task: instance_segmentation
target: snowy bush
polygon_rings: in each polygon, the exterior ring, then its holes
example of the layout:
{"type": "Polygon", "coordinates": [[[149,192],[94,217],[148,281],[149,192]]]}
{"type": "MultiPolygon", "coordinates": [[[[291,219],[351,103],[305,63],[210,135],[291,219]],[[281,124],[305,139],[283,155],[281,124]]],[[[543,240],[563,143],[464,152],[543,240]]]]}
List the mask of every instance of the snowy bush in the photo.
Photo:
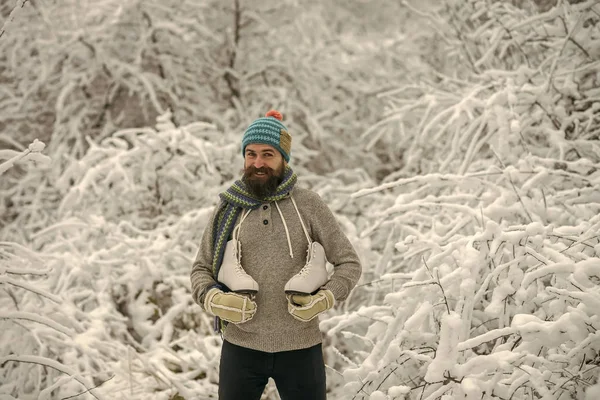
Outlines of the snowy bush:
{"type": "MultiPolygon", "coordinates": [[[[392,4],[383,7],[363,9],[359,16],[343,9],[361,6],[362,1],[338,2],[335,13],[318,1],[271,1],[252,2],[228,1],[133,0],[126,3],[112,0],[93,0],[82,3],[76,0],[38,2],[19,2],[19,7],[0,42],[0,78],[4,84],[0,96],[0,106],[5,114],[0,119],[0,141],[5,136],[17,141],[35,137],[46,139],[52,154],[58,154],[55,168],[61,169],[86,153],[90,138],[98,142],[119,130],[146,126],[170,110],[172,122],[180,126],[200,121],[215,125],[219,131],[241,131],[254,119],[273,107],[283,111],[288,127],[294,132],[295,143],[306,141],[313,170],[321,172],[358,165],[367,170],[380,167],[375,154],[352,150],[359,132],[379,115],[379,100],[374,96],[401,73],[390,67],[393,63],[383,39],[393,25],[375,26],[369,36],[357,37],[356,28],[366,29],[366,17],[385,16],[388,21],[403,6],[392,4]],[[335,157],[339,152],[352,153],[351,157],[335,157]]],[[[1,15],[8,15],[13,5],[0,5],[1,15]]]]}
{"type": "Polygon", "coordinates": [[[127,219],[140,227],[145,227],[151,221],[155,224],[169,217],[178,216],[193,205],[197,207],[213,205],[220,189],[238,173],[242,166],[239,154],[239,145],[233,141],[226,143],[212,125],[198,123],[177,129],[165,117],[160,120],[167,122],[157,126],[158,130],[150,128],[118,131],[110,137],[97,144],[90,140],[89,149],[82,158],[70,164],[57,182],[55,187],[64,192],[58,211],[61,216],[71,212],[81,211],[102,216],[109,220],[127,219]]]}
{"type": "MultiPolygon", "coordinates": [[[[220,341],[212,333],[210,316],[199,312],[190,295],[189,271],[199,238],[207,222],[220,190],[239,170],[239,145],[225,146],[215,129],[206,124],[194,124],[178,128],[169,123],[168,115],[158,119],[156,128],[120,131],[99,143],[90,142],[89,150],[82,159],[72,162],[55,186],[64,196],[53,217],[57,222],[29,234],[32,248],[42,249],[34,261],[47,267],[43,272],[45,279],[27,280],[19,285],[31,292],[18,292],[0,300],[14,310],[2,316],[11,320],[28,319],[46,327],[42,331],[24,326],[5,330],[2,353],[10,355],[2,360],[2,381],[11,384],[2,388],[2,392],[18,394],[23,398],[42,396],[69,396],[102,384],[92,394],[125,392],[143,397],[150,391],[166,399],[177,393],[187,398],[214,390],[220,341]],[[47,371],[48,364],[56,371],[47,371]]],[[[34,274],[28,268],[22,274],[34,274]]],[[[2,283],[19,284],[13,280],[2,283]]]]}
{"type": "MultiPolygon", "coordinates": [[[[44,266],[44,270],[21,281],[28,291],[10,291],[8,296],[0,297],[10,328],[4,331],[2,366],[0,372],[6,384],[0,391],[24,398],[60,398],[87,391],[100,398],[119,394],[131,398],[145,398],[150,393],[157,398],[171,399],[177,395],[187,399],[216,393],[217,372],[221,340],[212,330],[212,319],[197,306],[190,295],[189,272],[200,237],[221,191],[238,176],[242,165],[239,143],[202,122],[175,128],[167,114],[159,118],[155,127],[121,130],[98,143],[90,139],[87,153],[68,166],[54,187],[62,199],[53,210],[51,223],[34,231],[25,230],[37,264],[44,266]],[[27,324],[13,325],[20,319],[28,320],[27,324]]],[[[366,177],[352,179],[341,174],[326,185],[322,178],[307,174],[304,183],[313,186],[324,196],[332,196],[345,184],[354,179],[354,189],[365,186],[366,177]]],[[[343,223],[355,241],[359,232],[347,217],[343,223]]],[[[27,264],[23,274],[33,269],[27,264]]],[[[274,399],[272,389],[265,394],[274,399]]],[[[333,208],[346,208],[342,202],[333,208]]],[[[356,213],[356,209],[347,209],[348,214],[356,213]]]]}
{"type": "MultiPolygon", "coordinates": [[[[3,330],[2,362],[3,392],[19,394],[19,398],[46,398],[60,398],[78,393],[98,385],[104,385],[94,393],[100,398],[110,393],[130,393],[144,396],[153,391],[164,399],[173,394],[172,387],[188,398],[192,397],[189,387],[196,387],[196,392],[209,393],[211,389],[204,386],[207,377],[214,380],[220,343],[211,334],[211,319],[206,315],[199,313],[189,294],[189,254],[194,243],[180,236],[197,234],[190,226],[206,224],[211,208],[204,208],[181,219],[178,223],[166,228],[143,232],[130,224],[110,223],[97,216],[89,216],[85,219],[73,218],[48,228],[35,236],[34,242],[46,242],[49,235],[55,239],[43,247],[45,252],[35,257],[36,264],[48,265],[42,272],[34,269],[6,270],[10,273],[44,275],[45,279],[17,281],[9,278],[5,282],[26,290],[25,295],[11,290],[11,297],[1,298],[3,309],[13,310],[1,315],[11,322],[27,320],[37,323],[42,328],[31,328],[23,324],[3,330]],[[9,367],[9,360],[18,363],[9,367]],[[24,363],[36,363],[33,368],[24,363]]],[[[14,265],[14,258],[6,260],[14,265]]]]}
{"type": "Polygon", "coordinates": [[[412,396],[432,399],[445,393],[472,398],[524,398],[534,391],[541,394],[552,393],[558,398],[583,398],[583,383],[597,376],[600,339],[597,334],[600,268],[599,236],[600,220],[597,215],[590,220],[573,227],[545,227],[538,223],[502,226],[490,220],[480,233],[470,236],[456,235],[449,244],[441,245],[425,238],[410,237],[397,245],[407,260],[420,259],[422,267],[411,273],[390,272],[382,276],[380,285],[386,287],[401,286],[385,295],[384,304],[365,307],[352,314],[351,318],[336,318],[322,323],[332,333],[362,324],[365,317],[369,322],[362,332],[355,328],[345,336],[352,341],[361,341],[370,351],[363,363],[345,371],[347,394],[359,395],[383,388],[392,393],[398,385],[407,387],[412,396]]]}
{"type": "Polygon", "coordinates": [[[600,357],[599,317],[600,301],[600,134],[597,56],[600,45],[599,18],[592,1],[571,5],[563,3],[542,14],[530,15],[503,2],[450,2],[438,15],[463,18],[455,28],[460,37],[448,36],[450,59],[459,53],[466,66],[453,77],[440,74],[438,81],[387,93],[388,115],[364,135],[368,146],[390,145],[402,161],[400,168],[385,178],[381,185],[355,193],[355,197],[369,196],[374,198],[371,214],[375,221],[363,235],[386,240],[377,277],[357,295],[371,302],[357,311],[321,323],[330,334],[341,332],[346,342],[337,357],[346,363],[344,398],[399,399],[585,399],[585,390],[597,380],[600,357]]]}
{"type": "MultiPolygon", "coordinates": [[[[75,316],[79,313],[54,292],[49,290],[46,278],[52,273],[45,256],[21,244],[10,241],[0,241],[0,283],[4,289],[0,302],[2,309],[0,319],[3,327],[0,331],[0,342],[2,346],[0,357],[0,390],[4,393],[21,393],[26,398],[28,393],[33,393],[35,398],[44,399],[59,386],[70,387],[94,393],[94,388],[85,373],[86,368],[73,368],[70,355],[84,355],[85,365],[91,365],[101,361],[94,359],[90,360],[85,357],[95,357],[94,353],[77,341],[78,336],[82,331],[81,325],[75,316]],[[57,376],[63,377],[54,384],[48,384],[57,376]]],[[[45,147],[44,143],[36,140],[21,152],[10,150],[0,150],[0,156],[3,161],[0,165],[0,175],[16,164],[20,165],[25,161],[32,161],[38,166],[47,167],[52,161],[41,153],[45,147]]]]}
{"type": "MultiPolygon", "coordinates": [[[[23,7],[10,15],[23,22],[8,24],[1,40],[0,76],[6,84],[0,96],[0,140],[18,150],[0,150],[2,228],[0,232],[0,393],[24,399],[82,398],[187,399],[215,396],[220,339],[211,330],[211,319],[194,304],[189,293],[189,268],[218,193],[236,179],[242,166],[238,140],[245,125],[271,107],[281,108],[294,135],[293,164],[302,184],[315,189],[332,208],[362,258],[365,270],[359,287],[323,321],[330,399],[596,399],[598,391],[600,280],[600,178],[598,62],[600,43],[598,11],[594,1],[565,3],[538,14],[500,2],[450,0],[433,11],[408,2],[373,7],[361,1],[338,1],[332,9],[318,2],[267,2],[257,6],[239,2],[91,2],[77,11],[56,2],[16,2],[23,7]],[[29,149],[14,138],[46,132],[50,136],[51,165],[36,146],[29,149]],[[44,167],[33,170],[7,167],[28,157],[44,167]],[[377,124],[381,101],[386,105],[377,124]]],[[[262,397],[276,399],[272,386],[262,397]]]]}

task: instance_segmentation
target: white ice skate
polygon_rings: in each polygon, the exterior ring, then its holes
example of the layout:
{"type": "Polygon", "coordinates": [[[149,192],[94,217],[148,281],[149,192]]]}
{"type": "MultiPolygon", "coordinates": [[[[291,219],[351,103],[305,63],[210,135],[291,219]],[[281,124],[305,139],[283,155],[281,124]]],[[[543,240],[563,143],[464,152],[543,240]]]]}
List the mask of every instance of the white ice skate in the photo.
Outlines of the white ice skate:
{"type": "Polygon", "coordinates": [[[304,267],[286,283],[284,290],[287,294],[309,294],[314,292],[322,286],[328,281],[327,262],[325,252],[323,247],[319,242],[312,241],[305,226],[293,197],[291,199],[295,208],[299,218],[308,243],[307,256],[306,262],[304,267]]]}
{"type": "Polygon", "coordinates": [[[258,291],[258,283],[249,275],[245,272],[241,264],[241,244],[236,240],[230,240],[227,244],[225,250],[222,263],[218,275],[217,280],[227,286],[232,292],[255,293],[258,291]]]}
{"type": "Polygon", "coordinates": [[[309,242],[307,253],[307,260],[305,266],[287,282],[284,289],[287,294],[309,294],[314,292],[322,286],[328,281],[328,275],[326,267],[327,262],[323,246],[317,242],[309,242]]]}
{"type": "Polygon", "coordinates": [[[255,294],[259,289],[258,284],[251,276],[246,273],[241,264],[241,244],[236,235],[243,221],[250,212],[249,210],[242,218],[240,222],[234,229],[232,235],[233,239],[227,242],[222,261],[221,266],[218,273],[217,280],[227,286],[232,292],[255,294]]]}

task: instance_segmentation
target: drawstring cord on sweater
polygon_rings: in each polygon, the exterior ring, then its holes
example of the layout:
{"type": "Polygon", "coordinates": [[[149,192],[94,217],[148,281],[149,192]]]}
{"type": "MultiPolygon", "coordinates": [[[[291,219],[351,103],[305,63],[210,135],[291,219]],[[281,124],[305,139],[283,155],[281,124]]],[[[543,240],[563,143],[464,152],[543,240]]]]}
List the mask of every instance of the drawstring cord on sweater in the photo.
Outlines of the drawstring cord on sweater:
{"type": "Polygon", "coordinates": [[[293,197],[290,195],[291,200],[293,204],[299,218],[305,235],[309,245],[309,247],[312,243],[312,241],[307,231],[306,227],[300,214],[296,203],[293,197]]]}
{"type": "Polygon", "coordinates": [[[277,201],[275,201],[275,204],[283,223],[286,234],[288,245],[290,252],[290,257],[293,258],[293,252],[291,244],[291,242],[287,225],[277,201]]]}
{"type": "MultiPolygon", "coordinates": [[[[289,250],[290,257],[293,258],[293,253],[290,236],[286,221],[280,208],[277,201],[275,201],[275,205],[282,220],[284,227],[289,250]]],[[[312,241],[309,235],[296,203],[294,199],[290,193],[290,197],[294,207],[300,220],[302,228],[307,240],[310,248],[312,241]]],[[[237,242],[239,239],[239,233],[241,225],[245,218],[247,217],[251,210],[247,210],[249,211],[242,216],[239,224],[234,228],[232,235],[237,248],[237,242]],[[237,238],[236,237],[236,232],[238,233],[237,238]]]]}
{"type": "Polygon", "coordinates": [[[250,209],[249,208],[248,212],[243,215],[242,216],[242,217],[239,224],[236,226],[234,228],[232,235],[232,239],[236,241],[239,240],[239,232],[242,224],[245,219],[252,210],[250,209]],[[238,232],[237,239],[236,236],[236,230],[238,232]]]}
{"type": "MultiPolygon", "coordinates": [[[[282,213],[277,201],[276,200],[275,204],[277,208],[284,225],[285,230],[289,248],[291,258],[293,258],[293,253],[289,233],[285,219],[282,213]]],[[[312,241],[307,231],[306,227],[302,218],[300,214],[296,203],[294,199],[290,193],[290,197],[299,218],[305,235],[308,242],[309,248],[312,242],[312,241]]]]}

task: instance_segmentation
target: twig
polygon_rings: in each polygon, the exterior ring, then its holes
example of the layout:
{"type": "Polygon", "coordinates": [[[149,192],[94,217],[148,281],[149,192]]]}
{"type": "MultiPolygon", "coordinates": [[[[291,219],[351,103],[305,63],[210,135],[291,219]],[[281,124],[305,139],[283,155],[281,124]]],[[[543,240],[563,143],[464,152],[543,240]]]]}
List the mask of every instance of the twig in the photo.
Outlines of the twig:
{"type": "Polygon", "coordinates": [[[365,392],[364,389],[366,385],[371,383],[373,382],[369,380],[365,382],[364,381],[362,385],[353,397],[352,400],[355,400],[357,395],[361,392],[365,393],[367,395],[369,394],[365,392]]]}
{"type": "Polygon", "coordinates": [[[542,187],[541,190],[540,188],[542,194],[543,200],[544,205],[545,215],[548,216],[547,202],[544,190],[542,187]]]}
{"type": "Polygon", "coordinates": [[[395,367],[383,378],[377,387],[376,390],[379,390],[380,388],[383,384],[399,367],[395,367]]]}
{"type": "Polygon", "coordinates": [[[0,320],[6,319],[9,320],[17,320],[17,319],[30,321],[38,323],[49,327],[69,337],[73,337],[74,333],[67,327],[45,316],[33,313],[27,312],[18,311],[14,312],[8,312],[0,311],[0,320]]]}
{"type": "Polygon", "coordinates": [[[236,100],[240,100],[241,96],[239,88],[239,78],[235,76],[231,71],[235,71],[235,65],[239,44],[240,44],[242,23],[241,24],[242,12],[239,0],[234,0],[234,31],[233,44],[229,58],[228,67],[225,73],[224,78],[231,93],[230,104],[235,109],[236,100]]]}
{"type": "Polygon", "coordinates": [[[537,101],[533,102],[533,105],[536,105],[542,109],[550,120],[554,126],[557,130],[560,129],[560,124],[555,120],[557,119],[553,118],[551,114],[543,107],[539,101],[535,100],[537,101]]]}
{"type": "Polygon", "coordinates": [[[19,306],[18,301],[15,294],[8,288],[4,288],[4,289],[12,300],[13,300],[13,302],[17,311],[20,311],[20,307],[19,306]]]}
{"type": "Polygon", "coordinates": [[[16,280],[6,276],[0,276],[0,285],[5,283],[8,284],[25,289],[47,298],[58,304],[62,304],[62,299],[54,294],[47,292],[37,288],[29,283],[16,280]]]}
{"type": "Polygon", "coordinates": [[[514,43],[524,57],[528,67],[531,68],[531,64],[528,57],[526,53],[523,49],[521,45],[520,45],[512,34],[511,30],[508,28],[494,15],[494,18],[497,23],[505,30],[509,37],[514,43]]]}
{"type": "Polygon", "coordinates": [[[568,28],[563,18],[560,18],[565,28],[567,35],[559,53],[554,60],[548,77],[547,84],[547,90],[549,91],[551,86],[551,82],[557,66],[559,60],[562,55],[567,44],[578,27],[585,13],[581,13],[575,24],[569,33],[568,28]]]}
{"type": "MultiPolygon", "coordinates": [[[[525,206],[525,205],[513,182],[511,177],[509,175],[508,179],[516,195],[524,210],[530,221],[530,222],[534,222],[531,215],[525,206]]],[[[490,147],[491,150],[494,155],[503,168],[506,169],[506,166],[499,156],[493,148],[494,147],[490,147]]]]}
{"type": "MultiPolygon", "coordinates": [[[[472,54],[467,45],[466,39],[463,35],[461,30],[455,23],[451,17],[450,22],[455,31],[457,37],[460,41],[461,45],[465,52],[467,61],[468,61],[471,67],[476,74],[480,74],[480,71],[475,61],[474,62],[475,58],[472,54]]],[[[456,14],[448,10],[452,13],[452,17],[456,18],[456,14]]]]}
{"type": "MultiPolygon", "coordinates": [[[[420,400],[422,400],[424,395],[425,390],[428,385],[427,381],[423,386],[423,388],[420,396],[420,400]]],[[[415,389],[418,388],[417,386],[415,389]]]]}
{"type": "Polygon", "coordinates": [[[526,207],[511,178],[509,176],[509,181],[515,193],[525,212],[531,223],[532,222],[533,223],[534,222],[532,217],[526,207]]]}
{"type": "MultiPolygon", "coordinates": [[[[31,356],[27,355],[23,356],[13,355],[8,355],[10,356],[0,358],[0,368],[4,366],[5,363],[11,361],[23,363],[27,363],[36,364],[44,367],[48,367],[70,376],[78,382],[83,386],[87,388],[87,384],[83,380],[75,371],[64,365],[55,360],[49,359],[44,357],[36,356],[31,356]]],[[[95,388],[90,389],[90,394],[99,400],[97,396],[91,391],[95,388]]]]}
{"type": "Polygon", "coordinates": [[[13,21],[19,9],[24,7],[28,0],[18,0],[18,2],[13,9],[5,22],[0,30],[0,37],[2,37],[6,30],[13,21]]]}
{"type": "MultiPolygon", "coordinates": [[[[592,58],[588,52],[579,43],[573,39],[572,35],[568,35],[570,36],[566,38],[574,44],[585,54],[587,58],[591,60],[592,58]]],[[[566,32],[568,32],[567,26],[566,23],[562,17],[560,18],[559,18],[563,23],[566,32]]],[[[582,17],[584,15],[582,11],[577,22],[576,23],[575,27],[579,21],[582,17]]]]}
{"type": "Polygon", "coordinates": [[[114,378],[117,375],[114,375],[109,378],[99,383],[99,384],[84,391],[71,396],[65,397],[60,400],[65,400],[73,398],[89,392],[94,389],[97,388],[105,383],[110,380],[114,378]]]}
{"type": "MultiPolygon", "coordinates": [[[[437,282],[433,282],[436,284],[440,287],[444,300],[444,302],[446,306],[448,314],[450,314],[450,310],[447,298],[445,294],[445,292],[440,280],[438,271],[436,271],[437,277],[437,282]]],[[[426,262],[425,258],[423,256],[423,262],[425,266],[429,272],[432,277],[433,279],[434,277],[432,273],[426,262]]]]}
{"type": "Polygon", "coordinates": [[[471,331],[472,332],[477,329],[481,326],[489,322],[490,322],[500,319],[496,317],[497,318],[494,318],[487,320],[472,328],[471,331]]]}

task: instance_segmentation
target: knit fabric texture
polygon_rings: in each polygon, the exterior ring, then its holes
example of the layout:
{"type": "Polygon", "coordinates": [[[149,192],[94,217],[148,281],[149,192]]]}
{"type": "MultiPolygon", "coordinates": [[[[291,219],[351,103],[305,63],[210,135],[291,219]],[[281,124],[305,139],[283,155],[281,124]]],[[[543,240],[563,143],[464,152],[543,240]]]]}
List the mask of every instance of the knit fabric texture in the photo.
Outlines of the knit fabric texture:
{"type": "MultiPolygon", "coordinates": [[[[322,244],[328,260],[333,266],[333,273],[324,287],[333,293],[337,305],[346,299],[362,274],[359,257],[332,212],[318,194],[296,184],[288,196],[276,202],[265,201],[245,218],[239,232],[239,239],[241,244],[243,269],[260,285],[254,299],[257,305],[256,313],[250,321],[239,324],[228,323],[223,332],[223,339],[236,345],[265,352],[277,352],[308,348],[322,342],[323,337],[319,327],[319,319],[324,319],[325,315],[307,322],[297,321],[288,311],[288,303],[284,289],[287,281],[305,267],[308,244],[300,219],[292,202],[292,196],[311,239],[322,244]],[[286,235],[288,231],[293,254],[292,259],[286,235]]],[[[190,275],[192,297],[203,308],[203,296],[208,288],[217,284],[211,265],[213,257],[212,224],[220,207],[216,207],[203,234],[190,275]]],[[[235,224],[241,220],[241,214],[235,224]]]]}
{"type": "MultiPolygon", "coordinates": [[[[213,223],[212,229],[213,245],[213,249],[212,269],[214,277],[218,276],[225,250],[226,245],[231,234],[234,226],[242,210],[247,209],[257,209],[262,203],[262,201],[278,201],[286,197],[293,188],[297,180],[297,176],[290,167],[286,165],[284,172],[283,180],[277,188],[274,194],[263,199],[257,199],[253,197],[242,180],[238,180],[228,189],[219,195],[222,201],[221,206],[213,223]]],[[[222,332],[228,323],[215,316],[214,327],[215,331],[222,332]]],[[[220,284],[216,286],[224,289],[220,284]]]]}
{"type": "Polygon", "coordinates": [[[264,202],[278,201],[286,197],[288,193],[292,190],[298,178],[290,166],[286,166],[284,170],[284,174],[282,182],[277,188],[274,194],[263,199],[258,199],[254,198],[247,188],[244,182],[240,180],[235,181],[233,185],[224,192],[220,194],[221,201],[221,207],[213,224],[212,231],[214,250],[212,268],[214,276],[218,276],[219,271],[222,261],[227,241],[233,230],[235,222],[243,209],[257,209],[264,202]]]}
{"type": "Polygon", "coordinates": [[[281,153],[286,162],[290,162],[291,148],[291,137],[285,125],[279,120],[272,116],[268,116],[259,118],[252,122],[243,135],[242,144],[242,155],[245,155],[245,150],[247,145],[256,143],[261,144],[267,144],[272,146],[281,153]]]}

